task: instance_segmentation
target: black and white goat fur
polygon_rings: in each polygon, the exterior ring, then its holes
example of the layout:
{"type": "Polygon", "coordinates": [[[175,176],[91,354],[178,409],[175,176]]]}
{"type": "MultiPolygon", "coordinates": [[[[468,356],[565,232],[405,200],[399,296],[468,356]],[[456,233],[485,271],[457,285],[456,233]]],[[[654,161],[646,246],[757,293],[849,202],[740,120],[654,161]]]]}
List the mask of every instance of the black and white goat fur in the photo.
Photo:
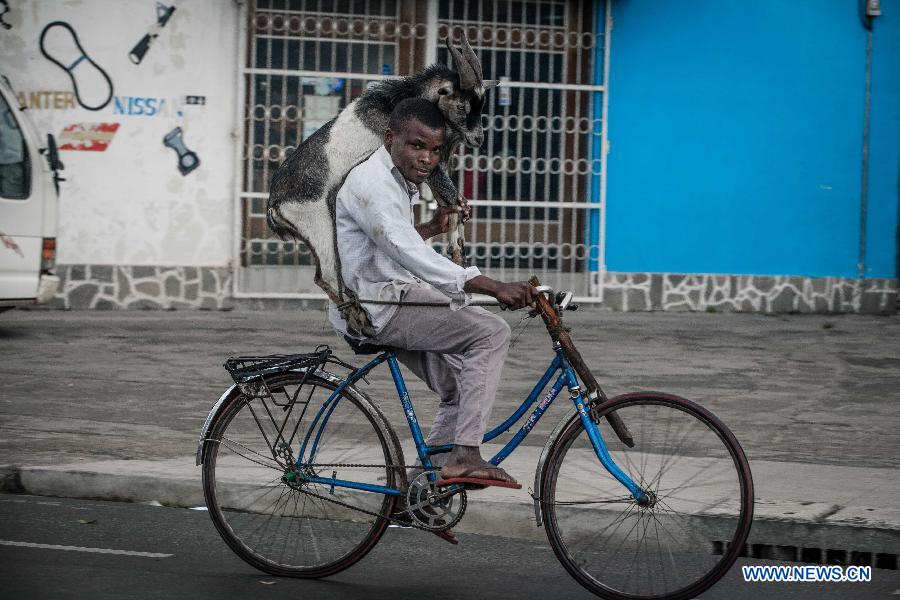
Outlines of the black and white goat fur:
{"type": "MultiPolygon", "coordinates": [[[[447,172],[450,157],[458,142],[473,148],[479,148],[483,140],[481,112],[486,90],[496,85],[496,81],[484,82],[480,63],[464,37],[462,54],[447,41],[457,71],[437,63],[412,76],[382,82],[368,89],[296,148],[276,171],[271,182],[267,214],[268,225],[282,240],[292,236],[303,241],[313,254],[317,265],[315,281],[337,305],[343,305],[348,324],[356,331],[365,331],[366,319],[357,308],[346,306],[347,300],[355,298],[354,293],[343,286],[334,230],[334,205],[337,192],[351,169],[365,160],[382,144],[390,113],[401,100],[413,97],[422,97],[436,103],[447,123],[447,138],[441,163],[427,180],[436,200],[454,206],[458,193],[447,172]]],[[[455,262],[462,264],[462,241],[459,227],[451,223],[450,255],[455,262]]]]}

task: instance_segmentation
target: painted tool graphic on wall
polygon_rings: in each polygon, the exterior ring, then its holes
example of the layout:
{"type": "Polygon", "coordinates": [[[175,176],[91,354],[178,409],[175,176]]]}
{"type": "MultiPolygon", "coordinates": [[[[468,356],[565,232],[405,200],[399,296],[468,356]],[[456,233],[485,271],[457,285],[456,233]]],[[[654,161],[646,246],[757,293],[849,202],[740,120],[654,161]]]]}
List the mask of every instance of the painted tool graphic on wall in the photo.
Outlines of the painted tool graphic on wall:
{"type": "Polygon", "coordinates": [[[164,145],[173,149],[178,155],[178,169],[184,177],[199,166],[200,162],[199,158],[196,153],[188,149],[185,145],[182,136],[183,133],[181,127],[177,127],[164,136],[163,141],[164,145]]]}
{"type": "Polygon", "coordinates": [[[0,0],[0,24],[3,28],[8,30],[12,28],[12,25],[6,23],[4,17],[10,10],[7,0],[0,0]]]}
{"type": "Polygon", "coordinates": [[[83,108],[94,111],[100,110],[109,104],[113,97],[113,83],[108,75],[87,53],[82,46],[75,31],[68,23],[61,21],[54,21],[45,26],[40,35],[40,48],[43,55],[49,60],[64,70],[71,80],[76,99],[83,108]]]}
{"type": "Polygon", "coordinates": [[[152,43],[159,35],[162,29],[167,23],[176,9],[176,6],[167,6],[157,1],[156,6],[157,21],[129,53],[129,58],[134,64],[138,64],[143,60],[144,56],[152,43]]]}

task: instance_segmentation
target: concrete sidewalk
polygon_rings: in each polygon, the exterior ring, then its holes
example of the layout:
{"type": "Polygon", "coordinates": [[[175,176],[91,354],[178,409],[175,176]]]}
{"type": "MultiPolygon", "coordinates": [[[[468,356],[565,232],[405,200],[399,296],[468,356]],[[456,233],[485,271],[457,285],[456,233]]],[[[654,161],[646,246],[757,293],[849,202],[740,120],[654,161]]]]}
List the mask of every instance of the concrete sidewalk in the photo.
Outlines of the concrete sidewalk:
{"type": "MultiPolygon", "coordinates": [[[[893,317],[837,316],[775,316],[692,313],[616,313],[587,311],[568,314],[574,340],[609,395],[640,389],[663,390],[694,399],[714,411],[736,434],[751,461],[756,489],[756,512],[750,552],[761,557],[811,557],[866,560],[894,569],[900,549],[900,482],[896,466],[900,435],[900,319],[893,317]]],[[[220,365],[228,355],[301,351],[329,342],[344,359],[360,362],[332,335],[322,312],[12,312],[0,316],[0,370],[4,383],[0,408],[0,458],[7,488],[36,494],[148,501],[184,506],[201,505],[200,471],[192,459],[200,429],[209,408],[231,381],[220,365]]],[[[527,491],[492,489],[471,494],[467,514],[456,530],[542,538],[527,491]]],[[[510,412],[527,394],[552,354],[541,322],[529,321],[507,360],[493,422],[510,412]]],[[[572,409],[561,397],[506,464],[526,489],[531,486],[540,449],[552,427],[572,409]]],[[[387,368],[375,373],[366,391],[376,399],[404,440],[408,435],[387,368]]],[[[433,394],[406,372],[420,422],[428,424],[434,413],[433,394]]],[[[503,314],[515,328],[522,314],[503,314]]],[[[408,461],[413,450],[405,443],[408,461]]]]}

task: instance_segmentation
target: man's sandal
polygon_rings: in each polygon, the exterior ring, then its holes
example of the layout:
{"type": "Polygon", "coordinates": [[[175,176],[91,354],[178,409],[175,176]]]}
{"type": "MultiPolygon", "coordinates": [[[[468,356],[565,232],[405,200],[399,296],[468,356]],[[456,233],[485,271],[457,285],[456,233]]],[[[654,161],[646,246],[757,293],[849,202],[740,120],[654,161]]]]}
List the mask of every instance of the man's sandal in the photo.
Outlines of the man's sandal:
{"type": "Polygon", "coordinates": [[[499,467],[487,467],[481,466],[464,471],[458,476],[440,479],[436,484],[440,486],[447,486],[456,484],[461,485],[470,490],[479,490],[488,487],[501,487],[513,489],[521,489],[522,485],[517,482],[498,479],[475,477],[471,475],[480,471],[488,471],[492,469],[499,469],[499,467]]]}

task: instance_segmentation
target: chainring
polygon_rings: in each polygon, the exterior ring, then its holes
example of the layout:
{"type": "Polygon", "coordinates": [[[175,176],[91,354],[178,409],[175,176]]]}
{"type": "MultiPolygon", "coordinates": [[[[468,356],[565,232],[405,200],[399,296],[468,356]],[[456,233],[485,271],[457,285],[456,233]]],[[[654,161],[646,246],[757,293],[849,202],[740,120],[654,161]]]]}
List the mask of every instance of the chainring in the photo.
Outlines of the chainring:
{"type": "Polygon", "coordinates": [[[438,474],[438,469],[424,470],[410,482],[406,497],[407,511],[416,527],[432,531],[439,531],[446,530],[456,525],[462,518],[465,512],[467,501],[466,491],[458,486],[453,489],[437,486],[438,474]]]}

